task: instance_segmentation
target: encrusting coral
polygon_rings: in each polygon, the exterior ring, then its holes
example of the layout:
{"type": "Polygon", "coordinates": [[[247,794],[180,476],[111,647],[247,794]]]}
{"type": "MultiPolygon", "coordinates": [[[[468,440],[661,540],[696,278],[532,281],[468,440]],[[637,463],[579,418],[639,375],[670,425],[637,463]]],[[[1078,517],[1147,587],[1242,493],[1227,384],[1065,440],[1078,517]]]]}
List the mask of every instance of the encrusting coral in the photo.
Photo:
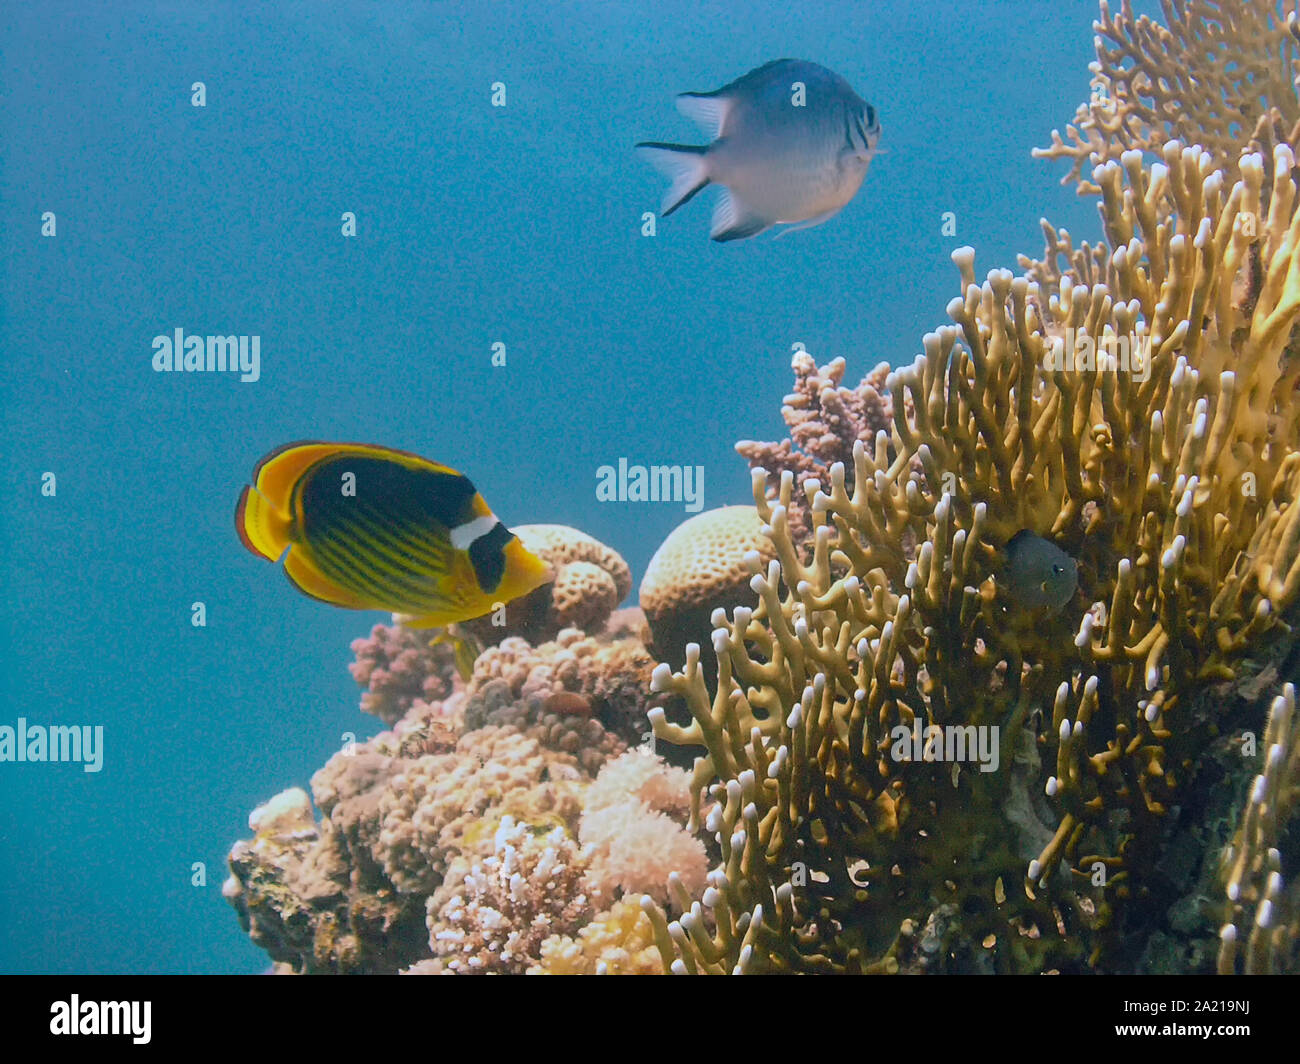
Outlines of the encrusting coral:
{"type": "MultiPolygon", "coordinates": [[[[680,865],[693,883],[707,866],[702,844],[685,832],[686,776],[646,753],[626,754],[629,743],[601,722],[606,715],[639,743],[645,732],[652,660],[643,645],[644,625],[636,612],[614,614],[594,636],[569,628],[536,647],[514,636],[483,652],[467,685],[461,685],[450,655],[418,652],[427,635],[383,626],[353,647],[366,664],[353,672],[377,696],[365,703],[387,720],[404,707],[391,729],[336,753],[311,781],[320,820],[302,789],[288,790],[254,812],[249,824],[256,837],[234,845],[225,892],[251,938],[286,970],[305,972],[414,972],[523,971],[542,962],[541,942],[579,934],[600,906],[612,906],[630,889],[666,896],[666,878],[680,865]],[[584,848],[578,841],[583,822],[612,827],[624,836],[584,848]],[[429,701],[421,695],[448,691],[446,699],[429,701]]],[[[627,962],[644,971],[643,959],[627,962]]]]}

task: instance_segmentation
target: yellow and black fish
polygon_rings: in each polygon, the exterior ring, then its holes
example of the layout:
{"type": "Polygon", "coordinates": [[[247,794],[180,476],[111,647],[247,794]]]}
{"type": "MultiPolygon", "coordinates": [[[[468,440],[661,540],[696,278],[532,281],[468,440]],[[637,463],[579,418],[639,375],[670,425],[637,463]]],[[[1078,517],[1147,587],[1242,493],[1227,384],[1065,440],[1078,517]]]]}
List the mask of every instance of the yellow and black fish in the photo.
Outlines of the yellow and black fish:
{"type": "Polygon", "coordinates": [[[413,627],[439,626],[477,617],[540,586],[553,577],[543,561],[529,552],[493,514],[468,478],[452,469],[408,452],[373,445],[303,441],[285,445],[265,456],[255,467],[252,486],[243,489],[236,512],[236,528],[247,549],[272,562],[285,555],[285,573],[294,586],[311,597],[346,608],[384,610],[412,615],[405,623],[413,627]]]}

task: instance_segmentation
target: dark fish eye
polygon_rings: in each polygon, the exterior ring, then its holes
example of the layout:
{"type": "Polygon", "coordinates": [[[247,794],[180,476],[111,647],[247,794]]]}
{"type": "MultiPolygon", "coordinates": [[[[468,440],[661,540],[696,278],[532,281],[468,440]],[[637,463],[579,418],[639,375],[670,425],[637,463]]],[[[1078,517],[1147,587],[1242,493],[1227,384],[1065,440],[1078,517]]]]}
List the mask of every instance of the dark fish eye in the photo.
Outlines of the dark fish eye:
{"type": "Polygon", "coordinates": [[[1053,566],[1053,573],[1056,575],[1062,575],[1065,571],[1063,566],[1057,564],[1053,566]]]}
{"type": "Polygon", "coordinates": [[[871,105],[866,106],[866,121],[869,128],[874,126],[876,121],[876,117],[874,109],[871,105]]]}

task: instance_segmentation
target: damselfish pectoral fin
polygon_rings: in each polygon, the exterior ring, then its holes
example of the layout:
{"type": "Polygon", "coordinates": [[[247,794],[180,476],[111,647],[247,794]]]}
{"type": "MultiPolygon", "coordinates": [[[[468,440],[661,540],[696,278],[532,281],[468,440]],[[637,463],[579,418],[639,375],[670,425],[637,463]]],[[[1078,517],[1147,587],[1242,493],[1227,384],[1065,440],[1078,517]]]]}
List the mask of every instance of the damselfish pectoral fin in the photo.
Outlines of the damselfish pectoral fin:
{"type": "Polygon", "coordinates": [[[777,233],[773,239],[779,239],[793,232],[814,227],[823,223],[838,213],[841,208],[838,207],[800,222],[790,224],[777,233]]]}

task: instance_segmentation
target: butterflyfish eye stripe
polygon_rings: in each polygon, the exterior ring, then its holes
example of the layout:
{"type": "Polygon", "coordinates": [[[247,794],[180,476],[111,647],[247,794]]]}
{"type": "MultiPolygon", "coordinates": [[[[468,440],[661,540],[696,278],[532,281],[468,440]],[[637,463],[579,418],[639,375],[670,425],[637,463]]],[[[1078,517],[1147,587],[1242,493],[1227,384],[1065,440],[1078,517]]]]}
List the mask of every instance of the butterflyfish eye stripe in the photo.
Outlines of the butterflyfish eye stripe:
{"type": "Polygon", "coordinates": [[[504,552],[506,545],[516,537],[499,522],[489,532],[475,540],[468,551],[479,585],[487,594],[495,591],[503,577],[506,563],[504,552]]]}
{"type": "Polygon", "coordinates": [[[490,533],[500,522],[493,514],[479,517],[451,529],[449,537],[452,546],[457,550],[468,551],[478,539],[490,533]]]}

